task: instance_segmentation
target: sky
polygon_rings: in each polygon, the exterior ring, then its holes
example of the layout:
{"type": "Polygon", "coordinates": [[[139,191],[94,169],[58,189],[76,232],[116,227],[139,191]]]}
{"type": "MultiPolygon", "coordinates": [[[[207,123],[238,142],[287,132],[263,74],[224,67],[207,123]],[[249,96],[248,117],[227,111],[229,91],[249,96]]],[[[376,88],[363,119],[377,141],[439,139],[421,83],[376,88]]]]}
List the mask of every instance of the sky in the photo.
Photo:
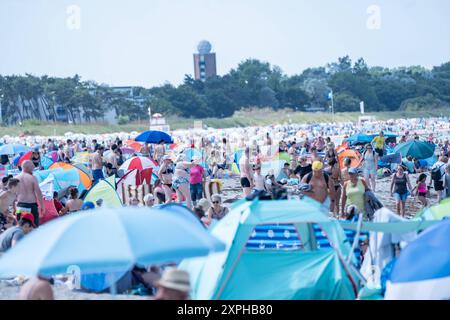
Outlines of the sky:
{"type": "Polygon", "coordinates": [[[116,86],[136,85],[150,87],[166,83],[181,84],[185,74],[193,74],[193,54],[199,41],[205,39],[210,41],[217,56],[218,75],[223,75],[247,58],[256,58],[278,66],[288,75],[300,74],[305,68],[323,66],[347,54],[354,60],[362,56],[370,66],[378,65],[388,67],[419,65],[429,68],[450,61],[450,1],[446,0],[0,0],[0,75],[25,74],[65,77],[78,74],[84,79],[116,86]]]}

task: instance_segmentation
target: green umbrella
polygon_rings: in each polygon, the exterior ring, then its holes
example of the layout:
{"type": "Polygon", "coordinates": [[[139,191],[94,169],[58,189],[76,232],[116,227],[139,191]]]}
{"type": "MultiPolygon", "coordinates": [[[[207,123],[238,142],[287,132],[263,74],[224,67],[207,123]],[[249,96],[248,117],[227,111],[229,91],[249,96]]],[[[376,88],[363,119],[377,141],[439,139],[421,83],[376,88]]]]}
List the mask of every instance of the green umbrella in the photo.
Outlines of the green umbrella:
{"type": "Polygon", "coordinates": [[[427,159],[433,156],[435,151],[435,145],[426,142],[414,140],[415,141],[410,141],[400,144],[394,149],[394,153],[401,153],[402,157],[410,156],[417,159],[427,159]]]}

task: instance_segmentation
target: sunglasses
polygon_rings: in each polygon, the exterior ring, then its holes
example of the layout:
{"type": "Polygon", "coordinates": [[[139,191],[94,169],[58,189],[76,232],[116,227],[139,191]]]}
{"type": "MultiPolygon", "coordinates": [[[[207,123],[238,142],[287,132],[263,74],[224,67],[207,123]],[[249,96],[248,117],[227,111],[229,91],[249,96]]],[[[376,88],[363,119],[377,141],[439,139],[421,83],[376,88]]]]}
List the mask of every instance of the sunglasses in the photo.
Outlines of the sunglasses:
{"type": "Polygon", "coordinates": [[[213,201],[212,203],[215,204],[219,204],[221,202],[217,201],[213,201]]]}

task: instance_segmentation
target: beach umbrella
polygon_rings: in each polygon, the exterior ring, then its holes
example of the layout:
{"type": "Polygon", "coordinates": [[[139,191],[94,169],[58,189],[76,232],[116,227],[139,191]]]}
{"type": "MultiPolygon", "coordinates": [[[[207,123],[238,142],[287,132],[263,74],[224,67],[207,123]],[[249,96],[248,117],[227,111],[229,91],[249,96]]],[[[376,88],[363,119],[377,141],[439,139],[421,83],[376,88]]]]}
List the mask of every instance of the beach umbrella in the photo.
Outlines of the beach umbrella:
{"type": "Polygon", "coordinates": [[[435,151],[435,145],[426,142],[414,140],[410,141],[397,145],[393,152],[399,152],[404,157],[410,156],[417,159],[427,159],[433,156],[435,151]]]}
{"type": "Polygon", "coordinates": [[[347,142],[354,143],[371,143],[373,139],[368,135],[359,133],[351,136],[346,139],[347,142]]]}
{"type": "Polygon", "coordinates": [[[46,156],[46,157],[50,158],[53,162],[57,162],[58,160],[58,155],[57,151],[51,151],[47,153],[46,156]]]}
{"type": "Polygon", "coordinates": [[[135,139],[135,141],[137,141],[149,143],[159,143],[160,141],[164,141],[164,143],[169,144],[175,143],[174,142],[171,136],[166,133],[161,131],[150,130],[140,133],[135,139]]]}
{"type": "Polygon", "coordinates": [[[91,154],[92,153],[86,152],[77,152],[71,160],[72,162],[77,163],[87,164],[90,162],[91,154]]]}
{"type": "Polygon", "coordinates": [[[426,230],[405,248],[403,249],[394,266],[391,275],[387,282],[385,299],[406,300],[446,300],[450,299],[450,220],[444,220],[426,230]]]}
{"type": "Polygon", "coordinates": [[[19,162],[22,157],[22,156],[26,154],[26,152],[21,152],[15,156],[12,160],[12,165],[16,167],[19,165],[19,162]]]}
{"type": "Polygon", "coordinates": [[[154,171],[158,168],[158,164],[153,160],[146,157],[136,156],[131,158],[126,161],[120,166],[119,170],[122,170],[123,172],[127,172],[134,169],[142,170],[148,168],[152,168],[155,170],[154,171]]]}
{"type": "Polygon", "coordinates": [[[121,147],[120,149],[122,152],[122,154],[127,155],[131,155],[135,153],[136,151],[136,150],[130,147],[121,147]]]}
{"type": "Polygon", "coordinates": [[[25,153],[19,158],[17,165],[18,166],[22,166],[23,162],[27,160],[30,160],[32,156],[33,152],[31,151],[29,151],[25,153]]]}
{"type": "Polygon", "coordinates": [[[132,140],[128,140],[126,141],[125,141],[124,145],[133,149],[137,152],[141,152],[140,151],[142,147],[142,144],[139,142],[132,140]]]}
{"type": "Polygon", "coordinates": [[[68,272],[68,269],[78,268],[82,274],[102,272],[111,273],[131,269],[134,265],[149,266],[153,264],[171,262],[190,257],[205,256],[213,252],[224,251],[225,245],[207,232],[198,220],[190,219],[191,212],[187,209],[181,210],[172,210],[168,208],[156,209],[129,207],[120,208],[104,208],[74,213],[51,221],[28,235],[15,246],[4,254],[0,260],[0,277],[11,277],[19,275],[40,275],[49,276],[68,272]]]}
{"type": "Polygon", "coordinates": [[[7,145],[0,146],[0,155],[15,155],[20,153],[23,152],[25,153],[31,150],[31,148],[22,144],[5,144],[7,145]]]}

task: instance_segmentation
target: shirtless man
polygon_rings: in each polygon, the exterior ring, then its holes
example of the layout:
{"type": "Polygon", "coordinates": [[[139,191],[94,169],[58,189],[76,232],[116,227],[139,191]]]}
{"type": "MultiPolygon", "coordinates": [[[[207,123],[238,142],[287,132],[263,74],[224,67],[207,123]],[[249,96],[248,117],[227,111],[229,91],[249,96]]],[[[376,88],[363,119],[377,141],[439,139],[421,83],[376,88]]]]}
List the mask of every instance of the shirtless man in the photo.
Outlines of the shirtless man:
{"type": "Polygon", "coordinates": [[[110,149],[111,151],[108,155],[106,161],[106,162],[111,164],[112,168],[112,172],[115,174],[117,173],[118,165],[118,155],[117,153],[118,147],[116,144],[112,144],[110,149]]]}
{"type": "Polygon", "coordinates": [[[308,183],[311,187],[311,191],[304,191],[306,195],[317,201],[321,203],[329,209],[331,203],[331,199],[334,195],[334,188],[333,181],[329,177],[325,177],[325,173],[323,171],[323,163],[319,161],[314,161],[312,165],[312,172],[304,176],[301,183],[308,183]]]}
{"type": "Polygon", "coordinates": [[[54,300],[54,296],[52,288],[50,283],[50,279],[40,276],[34,277],[27,281],[22,287],[19,294],[19,300],[54,300]]]}
{"type": "Polygon", "coordinates": [[[240,179],[243,190],[244,197],[248,196],[251,192],[253,187],[253,182],[251,168],[249,158],[250,160],[250,148],[246,147],[244,154],[239,161],[240,171],[240,179]]]}
{"type": "Polygon", "coordinates": [[[19,185],[18,183],[19,189],[17,197],[17,207],[19,207],[31,209],[31,212],[34,218],[34,222],[36,226],[39,226],[39,209],[43,216],[44,210],[44,203],[42,193],[39,186],[38,181],[33,175],[33,171],[35,167],[32,161],[27,160],[22,163],[22,171],[16,178],[20,181],[19,185]]]}
{"type": "Polygon", "coordinates": [[[96,184],[99,180],[104,179],[103,172],[103,163],[102,158],[104,150],[104,147],[100,145],[97,149],[92,158],[92,166],[93,184],[96,184]]]}
{"type": "Polygon", "coordinates": [[[160,144],[155,145],[153,159],[159,164],[161,163],[161,159],[162,159],[165,153],[165,149],[164,144],[166,143],[162,140],[158,143],[160,144]]]}
{"type": "Polygon", "coordinates": [[[2,231],[1,229],[6,229],[12,226],[15,220],[14,215],[8,210],[11,206],[15,207],[15,202],[17,197],[19,180],[12,178],[8,180],[7,185],[4,190],[0,190],[0,232],[2,231]]]}

